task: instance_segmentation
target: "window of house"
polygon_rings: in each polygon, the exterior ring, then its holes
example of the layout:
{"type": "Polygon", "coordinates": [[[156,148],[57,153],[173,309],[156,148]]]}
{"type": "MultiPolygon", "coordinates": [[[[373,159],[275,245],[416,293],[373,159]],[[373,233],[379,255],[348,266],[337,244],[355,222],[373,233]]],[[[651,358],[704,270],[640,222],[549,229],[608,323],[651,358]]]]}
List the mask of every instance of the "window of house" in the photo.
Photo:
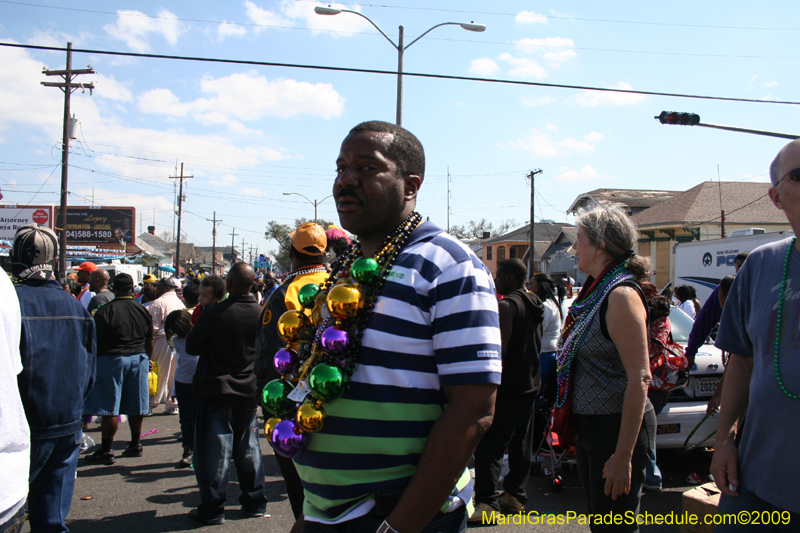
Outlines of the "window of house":
{"type": "Polygon", "coordinates": [[[493,250],[491,245],[488,245],[487,247],[487,251],[486,256],[487,260],[492,260],[492,256],[493,256],[492,252],[493,250]]]}
{"type": "Polygon", "coordinates": [[[505,260],[505,253],[506,251],[505,246],[498,246],[497,253],[497,258],[498,262],[501,261],[505,260]]]}

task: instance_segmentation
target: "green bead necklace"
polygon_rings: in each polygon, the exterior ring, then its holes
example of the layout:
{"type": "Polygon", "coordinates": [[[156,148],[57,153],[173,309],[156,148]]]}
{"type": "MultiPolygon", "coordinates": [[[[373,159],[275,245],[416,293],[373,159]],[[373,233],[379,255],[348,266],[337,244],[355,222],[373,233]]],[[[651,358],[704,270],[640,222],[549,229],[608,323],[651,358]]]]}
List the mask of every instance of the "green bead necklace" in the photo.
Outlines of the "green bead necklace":
{"type": "Polygon", "coordinates": [[[794,237],[790,243],[786,253],[784,264],[782,281],[779,296],[777,314],[774,353],[775,376],[782,391],[791,398],[796,399],[800,399],[800,395],[789,392],[785,386],[780,375],[779,359],[780,349],[781,330],[782,320],[782,314],[786,284],[787,284],[788,268],[791,254],[798,237],[794,237]]]}

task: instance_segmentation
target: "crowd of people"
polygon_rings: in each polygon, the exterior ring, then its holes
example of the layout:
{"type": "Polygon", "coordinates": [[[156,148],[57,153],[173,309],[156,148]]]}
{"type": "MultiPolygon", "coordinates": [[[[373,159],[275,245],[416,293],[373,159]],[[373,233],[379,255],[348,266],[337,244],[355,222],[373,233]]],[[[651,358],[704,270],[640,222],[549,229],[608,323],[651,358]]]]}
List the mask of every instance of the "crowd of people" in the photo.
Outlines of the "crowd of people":
{"type": "MultiPolygon", "coordinates": [[[[527,480],[535,440],[534,405],[545,394],[553,401],[553,427],[562,446],[573,446],[590,515],[638,513],[643,486],[661,487],[655,468],[656,415],[681,368],[653,367],[653,357],[670,345],[670,301],[651,287],[649,258],[636,255],[637,232],[629,217],[617,207],[598,207],[576,217],[578,269],[589,276],[567,312],[561,307],[565,291],[545,273],[531,276],[519,258],[501,261],[494,276],[467,246],[423,218],[414,208],[425,175],[425,154],[419,139],[400,126],[374,121],[356,125],[341,144],[333,192],[342,227],[358,238],[350,244],[313,223],[301,224],[291,235],[291,270],[282,280],[269,275],[260,280],[250,264],[236,262],[223,277],[209,273],[184,285],[174,278],[149,279],[137,290],[129,274],[117,274],[110,286],[108,274],[89,261],[78,266],[74,294],[53,278],[58,245],[54,231],[36,224],[19,229],[12,245],[12,282],[0,275],[0,414],[0,532],[18,531],[28,515],[32,532],[66,531],[86,417],[101,416],[101,443],[82,459],[89,464],[112,464],[120,416],[125,414],[132,436],[121,454],[140,458],[147,453],[139,438],[143,418],[159,408],[179,416],[184,449],[177,466],[193,466],[201,502],[188,516],[205,525],[223,524],[231,460],[237,470],[242,512],[249,517],[263,517],[268,506],[258,418],[261,407],[267,440],[274,449],[296,521],[292,532],[459,533],[491,512],[520,513],[528,508],[527,480]],[[497,490],[505,452],[510,468],[497,490]],[[330,265],[325,255],[337,240],[330,265]],[[468,468],[474,457],[474,482],[468,468]]],[[[752,253],[735,279],[724,279],[714,299],[699,309],[691,292],[675,290],[681,305],[698,315],[687,353],[672,354],[690,363],[710,324],[720,322],[715,343],[729,354],[723,386],[708,410],[721,413],[712,473],[723,494],[719,512],[788,511],[796,528],[800,506],[792,488],[799,469],[796,455],[783,453],[798,436],[799,333],[800,303],[790,282],[800,278],[800,249],[793,238],[762,247],[752,253]]],[[[800,231],[800,141],[783,148],[772,166],[770,199],[800,231]]],[[[592,531],[637,531],[637,524],[594,525],[592,531]]],[[[720,531],[748,530],[726,525],[720,531]]]]}

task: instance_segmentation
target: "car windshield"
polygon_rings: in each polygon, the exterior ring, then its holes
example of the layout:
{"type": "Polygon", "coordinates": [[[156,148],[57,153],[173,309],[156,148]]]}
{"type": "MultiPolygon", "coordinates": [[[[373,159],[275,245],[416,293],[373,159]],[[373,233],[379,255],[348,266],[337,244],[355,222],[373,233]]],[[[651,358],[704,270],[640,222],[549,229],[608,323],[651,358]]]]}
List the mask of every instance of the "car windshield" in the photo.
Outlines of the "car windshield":
{"type": "Polygon", "coordinates": [[[688,338],[694,323],[693,319],[676,307],[672,305],[669,318],[672,328],[672,334],[674,342],[679,343],[688,343],[688,338]]]}

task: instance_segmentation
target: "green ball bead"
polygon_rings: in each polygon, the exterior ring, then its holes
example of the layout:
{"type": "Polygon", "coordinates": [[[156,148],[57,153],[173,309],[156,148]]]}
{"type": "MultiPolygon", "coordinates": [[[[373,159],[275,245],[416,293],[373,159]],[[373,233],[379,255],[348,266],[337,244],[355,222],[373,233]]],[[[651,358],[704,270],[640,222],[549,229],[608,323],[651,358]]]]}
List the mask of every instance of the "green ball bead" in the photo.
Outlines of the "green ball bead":
{"type": "Polygon", "coordinates": [[[298,290],[298,301],[303,308],[310,309],[314,307],[316,298],[320,290],[319,285],[311,283],[305,285],[298,290]]]}
{"type": "Polygon", "coordinates": [[[378,263],[374,258],[368,257],[361,257],[355,260],[351,268],[353,277],[360,283],[371,284],[377,282],[380,276],[380,267],[378,263]]]}
{"type": "Polygon", "coordinates": [[[316,397],[322,400],[327,401],[333,400],[341,396],[344,391],[346,380],[342,371],[339,367],[323,363],[316,366],[310,373],[309,384],[312,391],[316,397]]]}
{"type": "Polygon", "coordinates": [[[293,389],[292,385],[285,380],[275,379],[267,384],[262,391],[262,400],[265,408],[273,414],[280,416],[289,412],[294,406],[294,402],[287,398],[293,389]]]}

